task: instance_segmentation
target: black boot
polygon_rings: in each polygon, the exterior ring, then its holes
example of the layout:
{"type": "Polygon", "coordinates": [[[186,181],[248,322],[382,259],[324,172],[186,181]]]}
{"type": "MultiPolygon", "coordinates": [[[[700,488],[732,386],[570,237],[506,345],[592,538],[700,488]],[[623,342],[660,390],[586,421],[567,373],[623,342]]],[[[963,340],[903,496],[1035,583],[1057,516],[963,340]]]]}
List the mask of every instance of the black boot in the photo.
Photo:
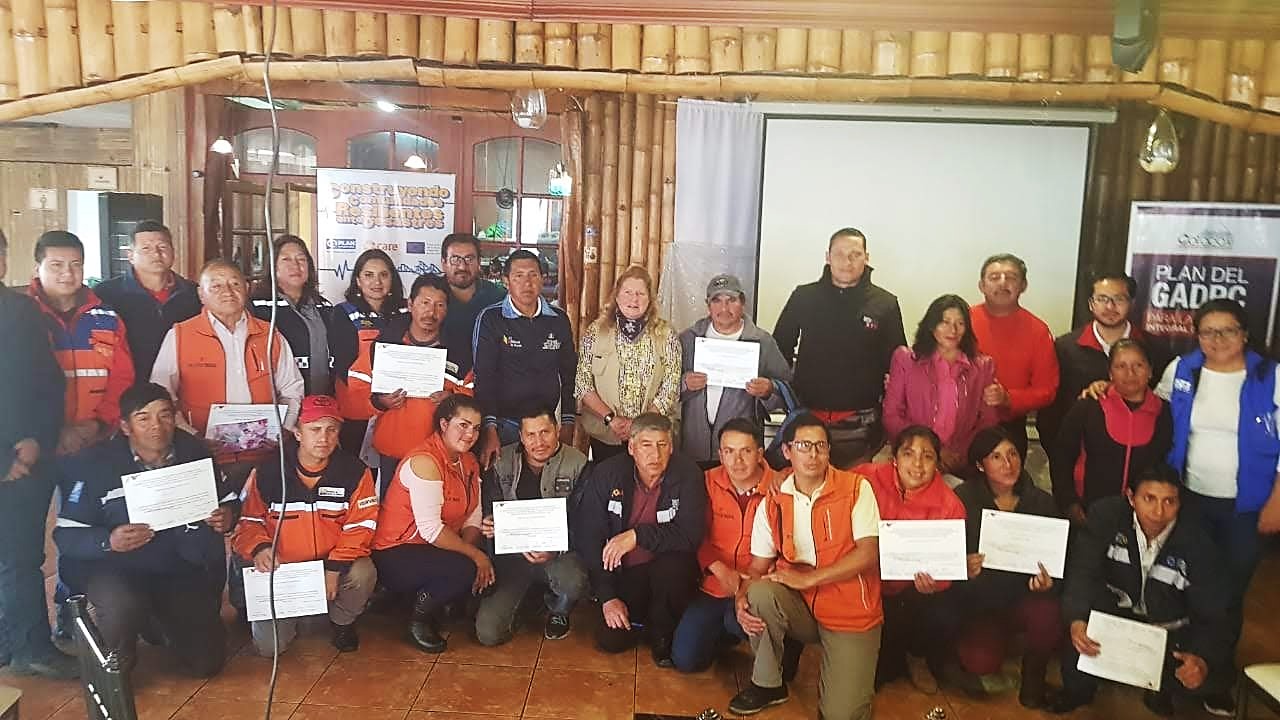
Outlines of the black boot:
{"type": "Polygon", "coordinates": [[[1019,693],[1019,701],[1022,706],[1031,709],[1043,708],[1046,703],[1046,688],[1045,677],[1049,658],[1028,653],[1023,656],[1020,688],[1019,693]]]}
{"type": "Polygon", "coordinates": [[[436,616],[440,606],[431,595],[424,591],[420,591],[415,597],[409,629],[410,640],[424,652],[435,654],[443,653],[447,646],[446,640],[440,633],[439,622],[436,616]]]}

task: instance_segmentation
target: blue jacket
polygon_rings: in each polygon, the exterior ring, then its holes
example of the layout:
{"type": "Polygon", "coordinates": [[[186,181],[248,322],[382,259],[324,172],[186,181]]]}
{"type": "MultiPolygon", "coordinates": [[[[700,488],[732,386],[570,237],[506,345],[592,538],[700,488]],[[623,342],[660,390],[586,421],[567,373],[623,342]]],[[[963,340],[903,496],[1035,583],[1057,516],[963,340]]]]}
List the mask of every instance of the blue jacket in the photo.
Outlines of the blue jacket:
{"type": "MultiPolygon", "coordinates": [[[[1270,497],[1280,457],[1280,442],[1275,421],[1276,363],[1252,351],[1246,351],[1246,378],[1241,391],[1238,433],[1238,463],[1236,512],[1258,512],[1270,497]]],[[[1185,472],[1193,402],[1205,358],[1201,350],[1197,349],[1179,358],[1169,402],[1173,419],[1173,444],[1168,457],[1168,463],[1180,472],[1185,472]]]]}
{"type": "Polygon", "coordinates": [[[175,273],[173,286],[166,302],[161,304],[137,280],[130,268],[121,275],[98,284],[93,290],[102,301],[116,310],[128,329],[127,339],[134,362],[136,380],[143,383],[149,380],[154,362],[165,336],[174,325],[198,315],[202,308],[196,285],[191,281],[175,273]]]}

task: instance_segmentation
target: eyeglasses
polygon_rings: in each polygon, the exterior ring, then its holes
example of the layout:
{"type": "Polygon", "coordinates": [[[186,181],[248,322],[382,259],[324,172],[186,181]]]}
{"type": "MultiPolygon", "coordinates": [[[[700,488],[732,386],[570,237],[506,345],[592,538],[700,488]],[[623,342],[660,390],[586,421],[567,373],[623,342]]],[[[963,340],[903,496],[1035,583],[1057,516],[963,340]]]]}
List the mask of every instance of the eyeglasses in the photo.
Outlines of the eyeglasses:
{"type": "Polygon", "coordinates": [[[1090,299],[1093,303],[1101,305],[1112,306],[1126,305],[1130,303],[1131,299],[1128,295],[1111,296],[1107,295],[1093,295],[1090,299]]]}
{"type": "Polygon", "coordinates": [[[813,441],[802,440],[798,441],[792,441],[790,444],[792,450],[807,454],[811,453],[820,454],[826,453],[830,450],[831,444],[827,441],[813,441]]]}
{"type": "Polygon", "coordinates": [[[1198,337],[1203,340],[1234,340],[1239,338],[1244,332],[1243,328],[1238,326],[1234,327],[1213,329],[1205,329],[1198,331],[1198,337]]]}
{"type": "Polygon", "coordinates": [[[478,258],[473,255],[467,255],[463,256],[459,255],[454,255],[447,258],[447,264],[456,267],[475,264],[478,262],[478,258]]]}

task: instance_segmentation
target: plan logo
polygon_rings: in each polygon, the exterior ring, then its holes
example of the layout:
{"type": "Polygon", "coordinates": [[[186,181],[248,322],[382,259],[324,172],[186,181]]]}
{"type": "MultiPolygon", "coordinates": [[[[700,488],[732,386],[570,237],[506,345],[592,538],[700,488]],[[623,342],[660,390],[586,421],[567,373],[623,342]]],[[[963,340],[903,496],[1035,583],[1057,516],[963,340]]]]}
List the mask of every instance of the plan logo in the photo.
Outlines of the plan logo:
{"type": "Polygon", "coordinates": [[[328,250],[348,250],[353,251],[357,249],[357,240],[354,238],[332,238],[324,240],[324,247],[328,250]]]}

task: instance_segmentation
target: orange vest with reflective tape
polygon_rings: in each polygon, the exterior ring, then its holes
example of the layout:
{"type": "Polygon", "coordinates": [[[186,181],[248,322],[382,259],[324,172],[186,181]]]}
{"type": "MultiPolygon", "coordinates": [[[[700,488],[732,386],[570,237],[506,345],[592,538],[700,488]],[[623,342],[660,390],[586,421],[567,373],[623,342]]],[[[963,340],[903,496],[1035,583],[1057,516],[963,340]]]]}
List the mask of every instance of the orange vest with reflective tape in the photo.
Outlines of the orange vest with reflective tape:
{"type": "MultiPolygon", "coordinates": [[[[427,398],[414,398],[410,397],[400,408],[384,411],[377,411],[378,419],[374,425],[372,442],[373,446],[380,454],[395,458],[402,458],[435,433],[434,416],[437,404],[427,398]]],[[[474,395],[474,373],[470,372],[463,378],[456,377],[457,365],[447,361],[445,375],[444,390],[457,394],[474,395]]],[[[351,366],[351,373],[372,377],[372,351],[361,354],[351,366]]],[[[403,344],[409,344],[407,332],[403,344]]]]}
{"type": "Polygon", "coordinates": [[[406,544],[428,544],[418,532],[408,488],[399,479],[401,469],[415,457],[424,456],[431,458],[441,473],[443,484],[443,504],[441,508],[441,523],[456,533],[460,532],[467,518],[474,512],[480,501],[479,465],[474,455],[469,452],[460,453],[461,470],[456,462],[450,462],[441,437],[437,433],[430,437],[406,456],[397,468],[395,476],[384,480],[390,484],[381,508],[372,549],[379,550],[406,544]]]}

